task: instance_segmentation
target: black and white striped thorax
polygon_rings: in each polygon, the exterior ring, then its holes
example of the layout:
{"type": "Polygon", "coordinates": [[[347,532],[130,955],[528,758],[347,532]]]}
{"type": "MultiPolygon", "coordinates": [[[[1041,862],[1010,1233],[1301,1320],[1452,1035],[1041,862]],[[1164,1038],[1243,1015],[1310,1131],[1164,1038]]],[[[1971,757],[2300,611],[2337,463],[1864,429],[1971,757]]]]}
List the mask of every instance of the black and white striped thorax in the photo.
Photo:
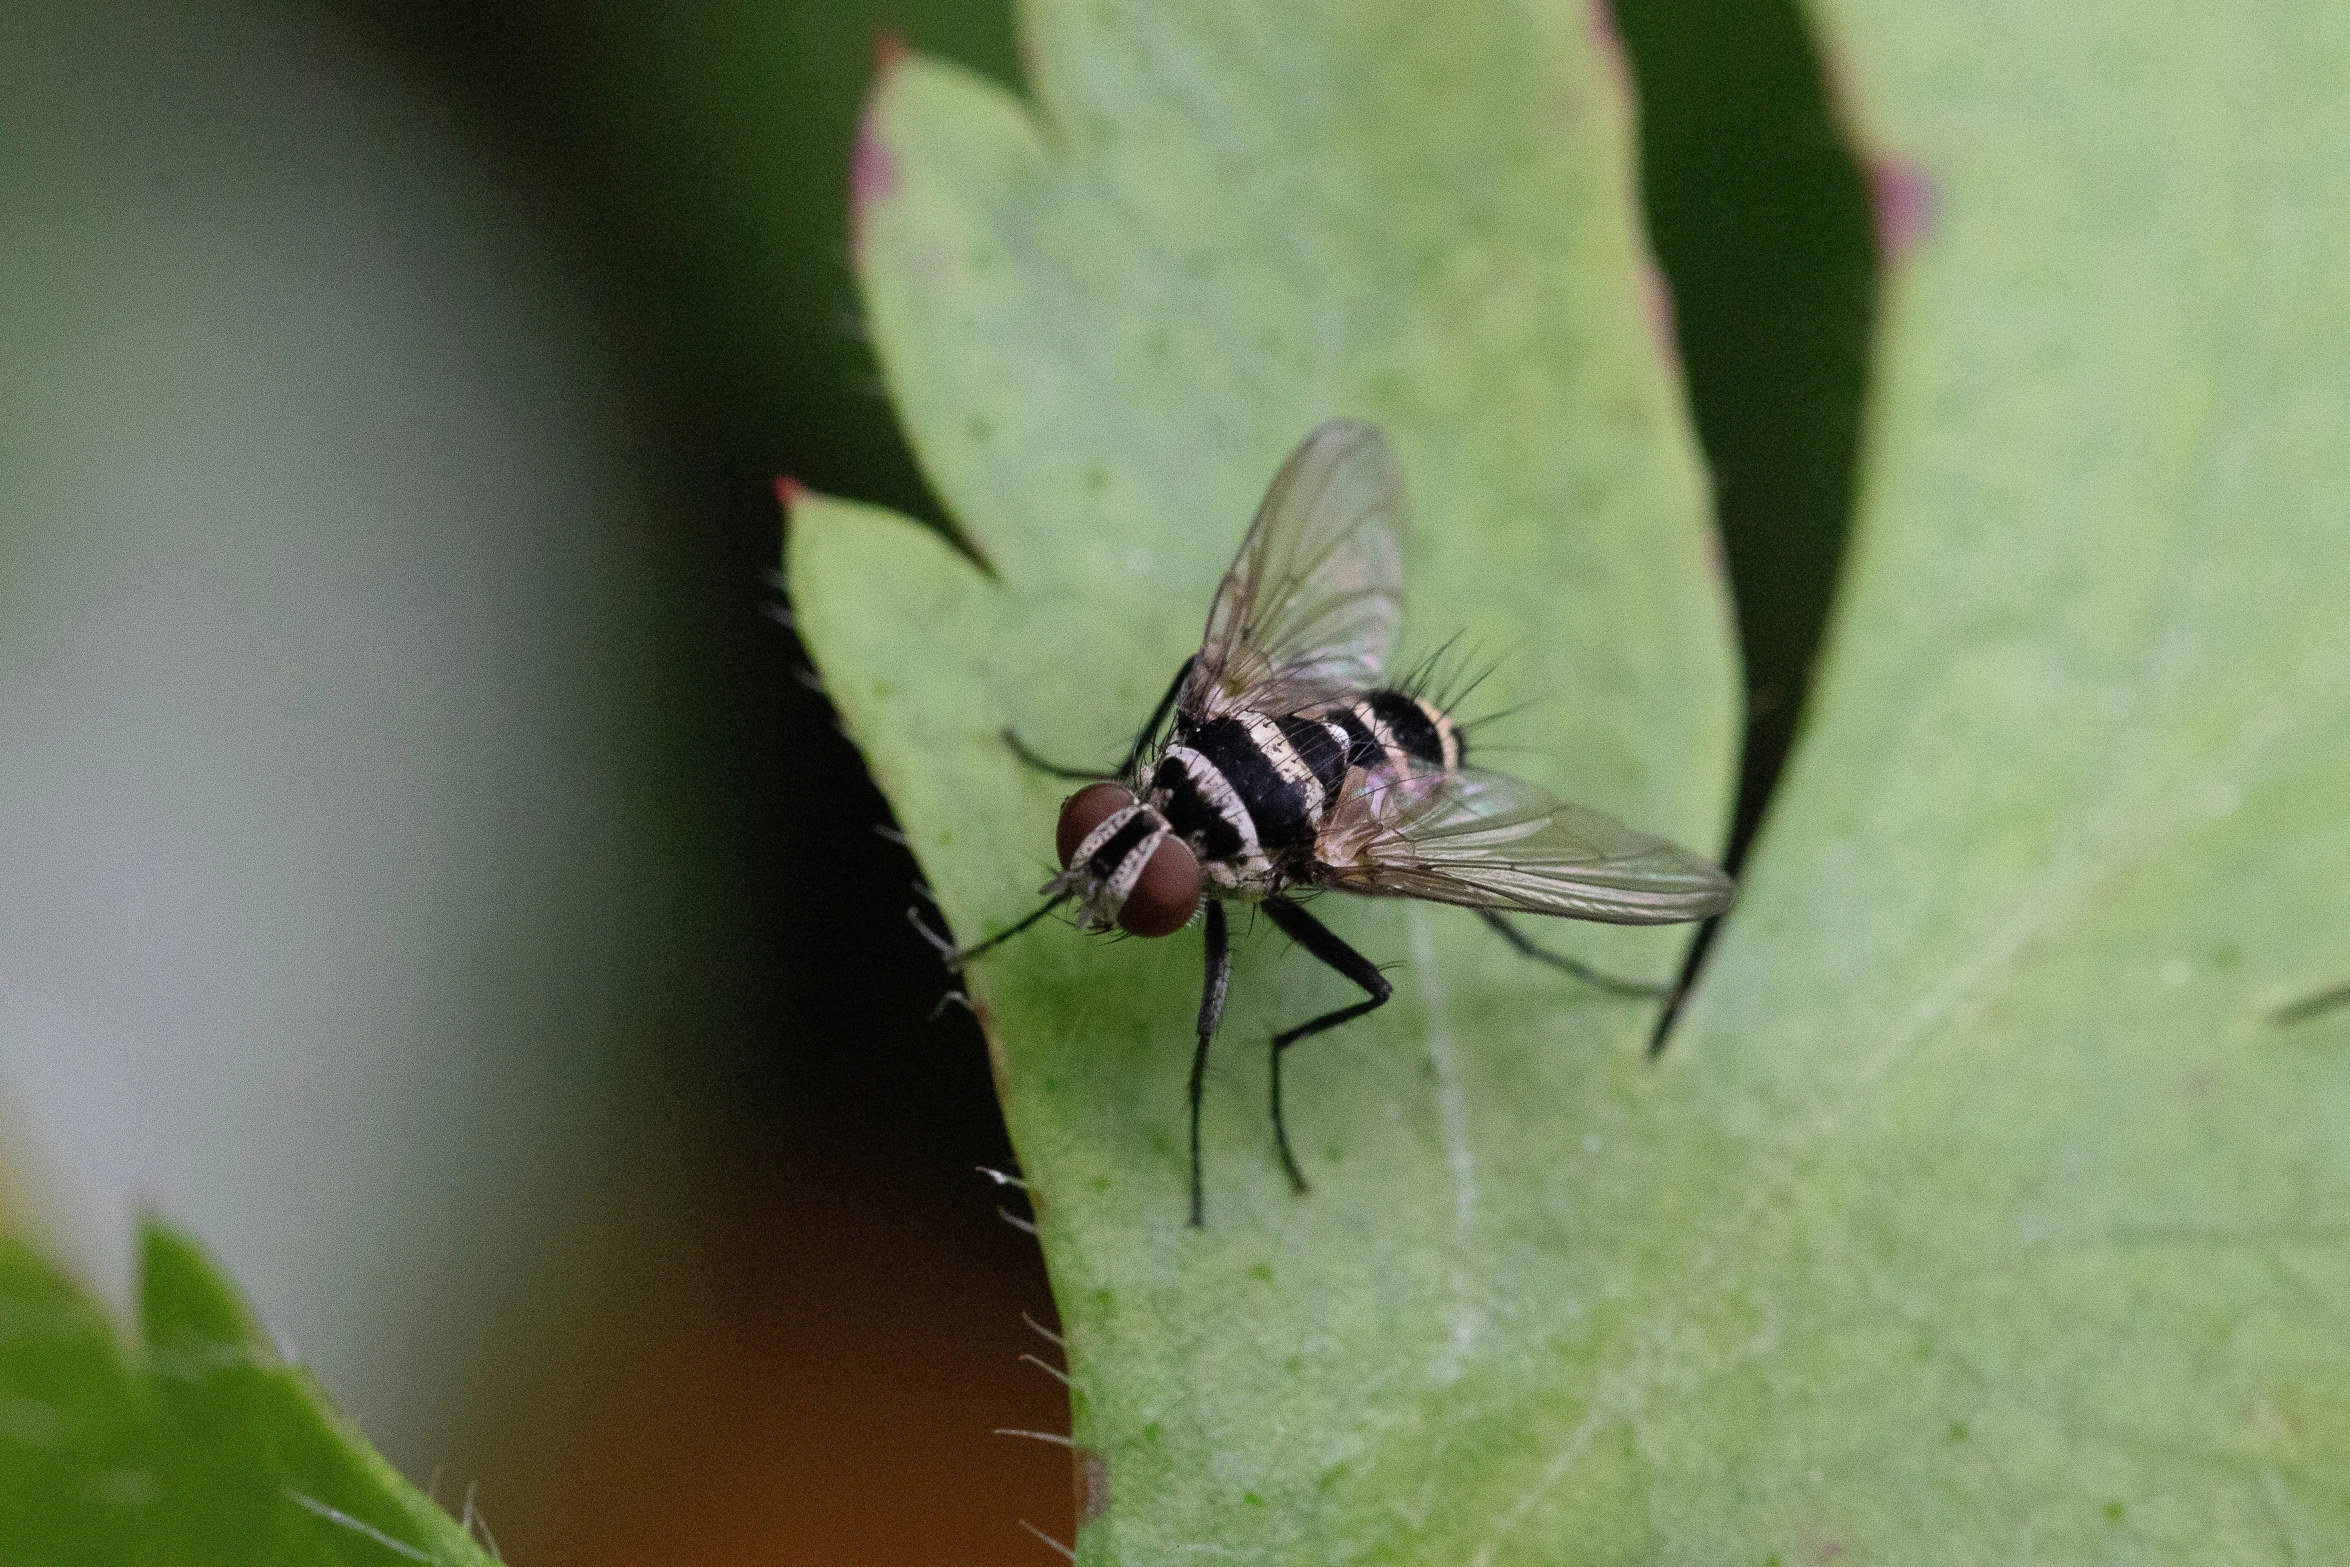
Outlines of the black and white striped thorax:
{"type": "MultiPolygon", "coordinates": [[[[1305,878],[1330,807],[1336,803],[1350,771],[1406,773],[1456,772],[1462,760],[1461,736],[1450,718],[1432,704],[1401,690],[1379,690],[1297,714],[1275,715],[1246,711],[1199,721],[1182,721],[1150,773],[1140,809],[1152,813],[1192,848],[1212,895],[1254,900],[1305,878]]],[[[1159,841],[1136,839],[1124,850],[1129,857],[1148,853],[1159,841]]]]}

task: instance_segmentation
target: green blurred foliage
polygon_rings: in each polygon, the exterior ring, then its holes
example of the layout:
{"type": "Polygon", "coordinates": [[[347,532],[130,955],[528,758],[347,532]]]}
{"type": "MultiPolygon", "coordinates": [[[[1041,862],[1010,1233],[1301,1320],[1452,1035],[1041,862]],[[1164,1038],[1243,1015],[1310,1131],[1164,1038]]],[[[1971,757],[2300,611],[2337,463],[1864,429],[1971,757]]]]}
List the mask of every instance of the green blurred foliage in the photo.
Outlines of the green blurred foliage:
{"type": "Polygon", "coordinates": [[[329,1406],[307,1373],[285,1365],[238,1298],[192,1241],[151,1222],[142,1234],[139,1343],[126,1355],[106,1315],[17,1239],[0,1236],[0,1561],[46,1567],[195,1567],[212,1564],[376,1567],[402,1559],[456,1567],[482,1567],[494,1559],[461,1525],[399,1478],[329,1406]]]}
{"type": "Polygon", "coordinates": [[[605,0],[583,4],[399,5],[343,0],[336,6],[454,82],[575,194],[586,240],[645,313],[720,462],[744,462],[753,453],[809,482],[932,511],[875,379],[849,279],[846,193],[853,125],[883,39],[896,38],[962,60],[1009,83],[1018,75],[1008,8],[996,0],[805,0],[784,4],[705,0],[655,7],[605,0]]]}

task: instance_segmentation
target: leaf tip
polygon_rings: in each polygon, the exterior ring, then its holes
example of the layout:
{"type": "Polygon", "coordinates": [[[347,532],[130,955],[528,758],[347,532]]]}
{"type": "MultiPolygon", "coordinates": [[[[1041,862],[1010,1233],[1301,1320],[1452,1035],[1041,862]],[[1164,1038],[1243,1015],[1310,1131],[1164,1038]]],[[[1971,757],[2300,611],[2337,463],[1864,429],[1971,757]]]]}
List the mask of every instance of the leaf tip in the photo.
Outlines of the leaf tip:
{"type": "Polygon", "coordinates": [[[775,494],[779,505],[788,518],[809,494],[808,488],[795,478],[789,475],[777,474],[773,481],[775,494]]]}
{"type": "Polygon", "coordinates": [[[261,1342],[249,1308],[239,1293],[225,1280],[204,1247],[168,1223],[156,1210],[142,1210],[138,1222],[140,1258],[138,1295],[143,1332],[149,1344],[161,1347],[182,1344],[191,1339],[214,1344],[250,1346],[261,1342]]]}

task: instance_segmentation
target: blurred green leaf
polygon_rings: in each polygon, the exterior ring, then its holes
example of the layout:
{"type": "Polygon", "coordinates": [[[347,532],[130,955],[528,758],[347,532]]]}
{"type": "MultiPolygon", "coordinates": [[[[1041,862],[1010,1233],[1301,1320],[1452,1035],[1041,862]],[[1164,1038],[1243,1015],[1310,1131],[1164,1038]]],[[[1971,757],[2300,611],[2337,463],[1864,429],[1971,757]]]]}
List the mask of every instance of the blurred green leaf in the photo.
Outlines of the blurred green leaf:
{"type": "Polygon", "coordinates": [[[408,1561],[454,1567],[491,1561],[459,1525],[402,1479],[329,1407],[306,1371],[284,1364],[239,1300],[192,1242],[152,1222],[145,1229],[140,1310],[143,1346],[126,1357],[106,1316],[20,1239],[0,1236],[0,1562],[31,1564],[345,1564],[374,1567],[408,1561]]]}
{"type": "MultiPolygon", "coordinates": [[[[1313,1195],[1286,1192],[1264,1127],[1262,1039],[1345,993],[1309,963],[1245,943],[1208,1107],[1209,1231],[1182,1227],[1182,1084],[1197,938],[1104,947],[1046,929],[973,973],[1069,1334],[1089,1561],[2316,1560],[2350,1552],[2350,1025],[2337,1010],[2279,1029],[2271,1012],[2344,977],[2341,889],[2350,879],[2350,312],[2350,16],[2324,7],[1927,11],[1848,0],[1829,39],[1871,148],[1891,278],[1859,533],[1815,713],[1718,954],[1660,1065],[1638,1059],[1645,1013],[1552,983],[1444,909],[1322,906],[1373,958],[1409,960],[1393,1006],[1297,1053],[1288,1085],[1313,1195]]],[[[1608,46],[1574,13],[1437,4],[1237,11],[1033,6],[1034,113],[952,71],[910,63],[882,83],[859,155],[863,275],[885,362],[917,449],[993,579],[900,519],[812,497],[794,507],[789,567],[807,641],[964,939],[1024,913],[1044,872],[1056,789],[1020,773],[992,737],[1003,721],[1073,762],[1111,757],[1188,647],[1259,485],[1315,419],[1358,413],[1391,429],[1415,493],[1414,624],[1428,642],[1462,627],[1505,652],[1496,701],[1539,696],[1511,765],[1649,827],[1708,843],[1728,762],[1729,670],[1684,433],[1645,319],[1608,46]]],[[[1664,971],[1671,935],[1560,930],[1586,956],[1664,971]]]]}

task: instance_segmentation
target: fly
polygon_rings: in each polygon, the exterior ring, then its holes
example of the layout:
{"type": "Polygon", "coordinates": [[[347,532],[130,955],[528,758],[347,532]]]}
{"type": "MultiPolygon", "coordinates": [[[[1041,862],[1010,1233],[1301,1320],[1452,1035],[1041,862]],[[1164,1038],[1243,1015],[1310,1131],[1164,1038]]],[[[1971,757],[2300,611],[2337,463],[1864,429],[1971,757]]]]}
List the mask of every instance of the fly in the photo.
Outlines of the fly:
{"type": "Polygon", "coordinates": [[[1734,885],[1706,859],[1508,775],[1470,765],[1463,727],[1440,705],[1381,678],[1402,614],[1403,483],[1386,438],[1367,422],[1333,419],[1309,434],[1277,473],[1214,599],[1202,645],[1183,665],[1114,773],[1056,767],[1005,734],[1024,762],[1056,776],[1089,781],[1062,805],[1055,840],[1063,871],[1043,887],[1047,902],[1004,932],[943,955],[955,970],[1074,900],[1080,929],[1163,937],[1189,924],[1204,902],[1205,975],[1190,1082],[1190,1223],[1204,1222],[1199,1115],[1209,1046],[1221,1018],[1230,971],[1226,903],[1252,902],[1300,946],[1362,990],[1366,999],[1321,1014],[1271,1037],[1270,1111],[1280,1161],[1295,1190],[1308,1190],[1282,1120],[1281,1061],[1290,1045],[1374,1011],[1393,994],[1388,978],[1296,901],[1322,889],[1472,908],[1517,950],[1615,994],[1662,995],[1667,988],[1609,977],[1536,945],[1506,916],[1541,915],[1633,925],[1698,921],[1729,907],[1734,885]]]}

